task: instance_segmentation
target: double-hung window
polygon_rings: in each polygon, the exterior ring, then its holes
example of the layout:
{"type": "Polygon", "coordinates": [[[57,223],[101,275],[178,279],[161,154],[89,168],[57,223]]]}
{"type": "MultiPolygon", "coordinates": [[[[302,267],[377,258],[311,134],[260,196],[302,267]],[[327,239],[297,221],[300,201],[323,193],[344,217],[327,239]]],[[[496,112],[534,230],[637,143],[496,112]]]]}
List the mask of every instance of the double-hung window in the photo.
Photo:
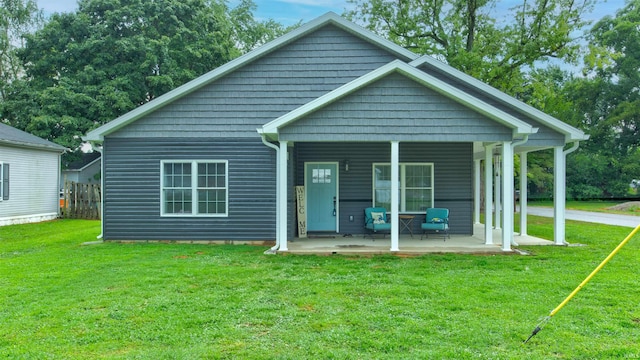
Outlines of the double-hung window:
{"type": "MultiPolygon", "coordinates": [[[[434,199],[434,168],[433,163],[399,163],[399,211],[406,213],[423,213],[428,207],[433,207],[434,199]]],[[[389,163],[373,163],[373,205],[377,207],[384,207],[390,210],[391,206],[391,167],[389,163]]]]}
{"type": "Polygon", "coordinates": [[[161,161],[161,215],[166,216],[228,216],[228,161],[161,161]]]}

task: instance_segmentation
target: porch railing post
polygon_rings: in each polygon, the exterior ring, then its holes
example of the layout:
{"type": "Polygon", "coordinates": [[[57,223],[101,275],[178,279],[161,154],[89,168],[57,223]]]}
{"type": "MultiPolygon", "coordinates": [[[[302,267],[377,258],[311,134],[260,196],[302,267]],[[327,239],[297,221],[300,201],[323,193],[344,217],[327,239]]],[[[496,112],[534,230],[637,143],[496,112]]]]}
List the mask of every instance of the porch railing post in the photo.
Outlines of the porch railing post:
{"type": "Polygon", "coordinates": [[[481,194],[481,160],[477,158],[474,162],[474,224],[480,224],[481,194]]]}
{"type": "Polygon", "coordinates": [[[277,217],[278,217],[277,225],[278,229],[277,236],[279,236],[279,251],[288,251],[287,238],[288,238],[287,223],[287,218],[288,190],[287,192],[288,162],[287,160],[288,156],[287,152],[288,142],[286,141],[280,141],[280,149],[278,153],[279,158],[278,165],[278,179],[277,183],[278,189],[277,195],[278,197],[277,201],[278,211],[277,217]]]}
{"type": "Polygon", "coordinates": [[[512,144],[511,142],[504,142],[502,148],[502,199],[504,206],[503,205],[502,243],[502,251],[511,251],[511,247],[513,240],[513,234],[514,224],[513,215],[514,174],[514,154],[512,144]]]}
{"type": "Polygon", "coordinates": [[[520,236],[526,236],[528,231],[527,227],[528,223],[527,219],[528,211],[527,207],[528,197],[528,186],[527,182],[528,162],[528,156],[526,152],[522,152],[520,155],[520,192],[519,196],[520,210],[520,236]]]}
{"type": "Polygon", "coordinates": [[[390,251],[399,251],[399,226],[398,222],[399,204],[399,141],[392,141],[391,144],[391,246],[390,251]]]}
{"type": "Polygon", "coordinates": [[[563,150],[563,146],[554,147],[554,229],[554,243],[557,245],[565,245],[565,228],[566,186],[566,182],[565,178],[566,174],[566,158],[563,150]]]}
{"type": "Polygon", "coordinates": [[[489,245],[493,244],[493,200],[493,145],[488,143],[485,147],[485,227],[485,244],[489,245]]]}

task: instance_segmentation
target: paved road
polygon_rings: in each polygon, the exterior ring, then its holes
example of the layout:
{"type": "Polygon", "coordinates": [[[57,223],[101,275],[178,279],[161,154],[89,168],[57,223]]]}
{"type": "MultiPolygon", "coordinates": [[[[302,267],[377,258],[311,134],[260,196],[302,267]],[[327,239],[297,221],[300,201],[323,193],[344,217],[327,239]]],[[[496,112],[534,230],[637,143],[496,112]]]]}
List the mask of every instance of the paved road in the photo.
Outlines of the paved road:
{"type": "MultiPolygon", "coordinates": [[[[566,210],[565,215],[567,220],[572,220],[621,226],[634,228],[640,224],[640,216],[623,215],[615,214],[593,212],[574,210],[566,210]]],[[[529,206],[527,209],[528,214],[538,216],[549,217],[553,217],[553,208],[539,207],[535,207],[529,206]]]]}

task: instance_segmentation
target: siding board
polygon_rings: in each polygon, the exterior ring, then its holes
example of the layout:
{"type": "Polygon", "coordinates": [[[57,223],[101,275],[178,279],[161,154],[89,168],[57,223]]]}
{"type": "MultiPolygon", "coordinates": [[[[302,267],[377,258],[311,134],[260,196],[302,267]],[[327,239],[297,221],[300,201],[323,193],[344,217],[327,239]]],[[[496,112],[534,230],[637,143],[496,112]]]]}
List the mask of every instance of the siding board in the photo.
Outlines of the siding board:
{"type": "Polygon", "coordinates": [[[503,111],[527,123],[531,124],[531,126],[540,128],[537,134],[530,134],[526,147],[541,147],[564,146],[565,142],[564,135],[536,121],[521,111],[505,104],[486,94],[479,91],[474,88],[470,87],[460,80],[431,67],[425,63],[419,68],[433,76],[503,111]]]}
{"type": "Polygon", "coordinates": [[[214,133],[222,132],[225,138],[244,138],[257,137],[256,128],[326,93],[395,59],[392,55],[382,49],[332,25],[329,25],[247,65],[203,88],[178,100],[114,133],[110,137],[133,138],[166,136],[166,132],[185,138],[209,137],[214,133]]]}
{"type": "Polygon", "coordinates": [[[392,74],[335,102],[281,129],[279,138],[291,141],[323,141],[327,139],[338,139],[342,141],[386,141],[390,140],[409,141],[450,141],[454,142],[473,141],[511,141],[512,131],[508,128],[400,74],[392,74]]]}
{"type": "Polygon", "coordinates": [[[147,138],[131,139],[107,138],[105,142],[105,189],[104,240],[273,240],[275,236],[275,152],[256,139],[192,139],[174,138],[152,139],[147,138]],[[160,160],[229,160],[229,216],[224,218],[218,217],[160,217],[160,164],[160,160]]]}
{"type": "Polygon", "coordinates": [[[34,220],[49,220],[57,217],[59,210],[59,191],[60,153],[36,149],[0,145],[0,162],[10,165],[10,184],[9,199],[0,201],[0,225],[27,222],[34,220]]]}

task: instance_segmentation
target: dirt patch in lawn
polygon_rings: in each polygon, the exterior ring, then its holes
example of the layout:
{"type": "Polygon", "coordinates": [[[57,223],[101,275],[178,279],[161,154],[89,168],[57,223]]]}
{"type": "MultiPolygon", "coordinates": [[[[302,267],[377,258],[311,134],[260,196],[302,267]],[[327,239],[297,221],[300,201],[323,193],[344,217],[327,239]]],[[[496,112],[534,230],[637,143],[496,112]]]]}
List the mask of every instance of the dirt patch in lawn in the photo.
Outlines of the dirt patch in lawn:
{"type": "Polygon", "coordinates": [[[627,202],[623,203],[610,207],[606,208],[609,210],[621,211],[625,211],[640,212],[640,201],[630,201],[632,202],[627,202]]]}

